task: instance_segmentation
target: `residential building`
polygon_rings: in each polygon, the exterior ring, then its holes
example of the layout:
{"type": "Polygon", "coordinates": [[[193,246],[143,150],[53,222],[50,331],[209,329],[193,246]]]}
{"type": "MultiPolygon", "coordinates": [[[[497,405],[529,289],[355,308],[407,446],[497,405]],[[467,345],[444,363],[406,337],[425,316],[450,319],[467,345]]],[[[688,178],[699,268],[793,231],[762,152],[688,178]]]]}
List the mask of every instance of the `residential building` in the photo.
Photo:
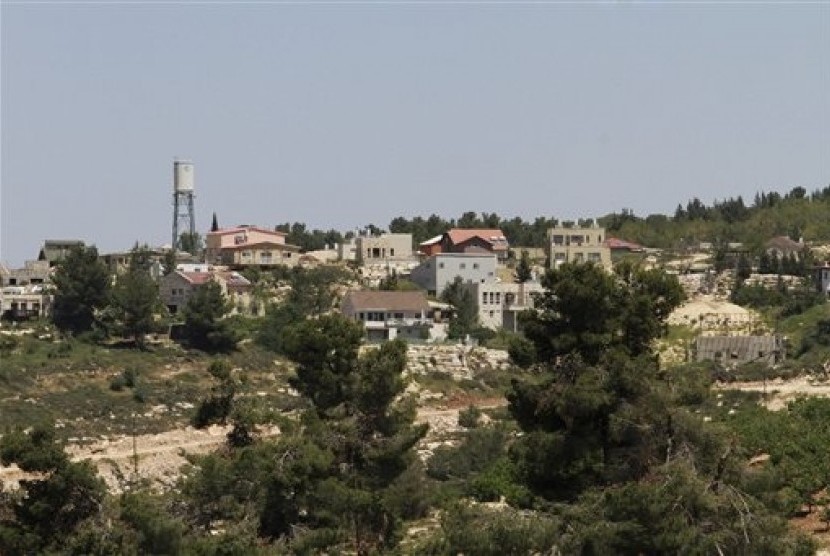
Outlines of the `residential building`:
{"type": "Polygon", "coordinates": [[[506,237],[500,229],[468,229],[454,228],[441,235],[419,244],[419,250],[423,255],[431,256],[440,253],[490,253],[496,255],[498,261],[503,262],[508,258],[509,250],[509,244],[506,237]]]}
{"type": "Polygon", "coordinates": [[[45,240],[44,244],[39,253],[38,258],[39,261],[47,261],[50,267],[53,267],[64,259],[72,248],[77,247],[84,247],[84,242],[80,240],[45,240]]]}
{"type": "Polygon", "coordinates": [[[48,315],[51,309],[52,301],[52,295],[48,293],[45,287],[40,284],[29,284],[27,285],[18,285],[6,286],[0,289],[0,318],[12,320],[25,320],[44,317],[48,315]]]}
{"type": "Polygon", "coordinates": [[[384,263],[388,261],[396,261],[409,260],[413,258],[412,239],[412,234],[400,234],[388,233],[377,236],[358,236],[356,239],[356,258],[357,262],[363,265],[377,263],[384,263]]]}
{"type": "Polygon", "coordinates": [[[49,262],[46,260],[37,260],[33,261],[26,261],[23,268],[14,269],[10,269],[0,263],[0,287],[5,286],[23,286],[31,284],[42,284],[49,281],[51,271],[49,262]]]}
{"type": "Polygon", "coordinates": [[[610,250],[606,243],[605,228],[595,227],[556,227],[548,230],[548,254],[550,268],[555,268],[564,263],[583,263],[588,262],[600,265],[607,270],[611,270],[612,264],[610,250]]]}
{"type": "Polygon", "coordinates": [[[465,283],[493,283],[497,281],[496,273],[497,259],[495,255],[487,253],[440,253],[430,257],[413,269],[410,274],[410,280],[426,290],[428,295],[440,296],[444,289],[458,277],[465,283]]]}
{"type": "Polygon", "coordinates": [[[479,322],[482,326],[496,330],[503,328],[513,332],[519,331],[518,315],[523,311],[535,307],[535,298],[543,292],[543,287],[537,282],[514,283],[502,282],[470,282],[465,285],[471,292],[477,303],[479,322]]]}
{"type": "Polygon", "coordinates": [[[297,245],[286,244],[286,233],[253,226],[243,225],[210,232],[206,235],[206,247],[205,254],[206,262],[213,264],[221,264],[236,268],[241,268],[247,266],[271,267],[277,265],[296,266],[300,249],[297,245]]]}
{"type": "Polygon", "coordinates": [[[251,295],[253,288],[252,283],[236,272],[220,270],[213,270],[202,272],[184,272],[178,270],[161,278],[159,285],[160,298],[172,315],[181,312],[197,289],[211,281],[218,283],[224,296],[232,305],[232,312],[258,314],[262,308],[255,303],[251,295]]]}
{"type": "Polygon", "coordinates": [[[609,248],[611,260],[615,262],[633,255],[640,255],[645,254],[646,250],[643,246],[636,243],[616,238],[610,237],[605,241],[605,245],[609,248]]]}
{"type": "Polygon", "coordinates": [[[429,338],[433,323],[430,306],[424,293],[419,291],[353,291],[346,293],[341,305],[341,312],[347,317],[362,323],[366,331],[366,338],[371,341],[381,341],[402,338],[413,340],[425,340],[429,338]]]}

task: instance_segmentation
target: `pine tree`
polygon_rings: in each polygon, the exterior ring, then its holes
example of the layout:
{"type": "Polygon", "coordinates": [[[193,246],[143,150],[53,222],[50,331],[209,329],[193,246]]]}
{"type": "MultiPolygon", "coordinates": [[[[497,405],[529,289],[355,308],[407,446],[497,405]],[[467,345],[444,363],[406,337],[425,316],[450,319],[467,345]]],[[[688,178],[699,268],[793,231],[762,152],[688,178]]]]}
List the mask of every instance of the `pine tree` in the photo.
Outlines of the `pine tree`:
{"type": "Polygon", "coordinates": [[[212,222],[210,230],[211,232],[215,232],[219,230],[219,226],[217,216],[215,212],[214,211],[212,218],[212,222]]]}
{"type": "Polygon", "coordinates": [[[98,253],[96,247],[74,247],[59,265],[52,279],[55,289],[52,313],[52,320],[59,329],[75,334],[91,330],[96,320],[96,312],[105,307],[109,297],[110,285],[110,277],[106,267],[98,258],[98,253]]]}

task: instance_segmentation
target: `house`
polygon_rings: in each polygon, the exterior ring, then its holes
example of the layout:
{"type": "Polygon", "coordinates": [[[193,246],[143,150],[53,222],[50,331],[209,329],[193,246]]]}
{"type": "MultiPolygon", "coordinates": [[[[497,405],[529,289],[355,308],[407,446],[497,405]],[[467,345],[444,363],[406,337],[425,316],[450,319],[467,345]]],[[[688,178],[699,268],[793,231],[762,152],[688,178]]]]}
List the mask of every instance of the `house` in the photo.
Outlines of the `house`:
{"type": "Polygon", "coordinates": [[[387,233],[376,236],[361,235],[356,238],[355,245],[356,261],[362,265],[377,263],[385,263],[389,261],[398,261],[409,260],[413,258],[412,239],[412,234],[398,233],[387,233]]]}
{"type": "Polygon", "coordinates": [[[519,332],[518,316],[522,311],[534,308],[536,296],[541,295],[544,289],[540,283],[536,282],[515,283],[511,282],[470,282],[465,285],[471,292],[477,304],[479,322],[482,326],[496,330],[503,328],[513,332],[519,332]]]}
{"type": "Polygon", "coordinates": [[[633,254],[642,254],[646,252],[646,250],[643,246],[636,243],[616,238],[610,237],[606,239],[605,244],[608,248],[610,252],[611,261],[617,261],[633,254]]]}
{"type": "Polygon", "coordinates": [[[500,229],[468,229],[454,228],[438,236],[419,244],[419,250],[423,255],[432,256],[441,253],[488,253],[496,255],[498,261],[503,262],[508,258],[509,250],[509,244],[506,237],[500,229]]]}
{"type": "Polygon", "coordinates": [[[702,361],[706,360],[736,365],[754,362],[759,362],[769,365],[782,361],[785,355],[783,338],[777,335],[755,336],[700,336],[696,338],[694,346],[694,361],[702,361]]]}
{"type": "Polygon", "coordinates": [[[447,253],[443,252],[430,257],[413,269],[410,274],[410,280],[427,291],[428,295],[435,296],[440,296],[444,289],[458,277],[462,278],[462,282],[493,283],[497,281],[497,259],[495,255],[486,252],[482,253],[447,253]]]}
{"type": "Polygon", "coordinates": [[[53,298],[42,284],[30,284],[28,285],[16,285],[6,286],[0,289],[0,318],[11,320],[25,320],[46,317],[50,312],[53,298]]]}
{"type": "Polygon", "coordinates": [[[362,323],[365,329],[367,339],[371,341],[381,341],[402,338],[412,340],[424,340],[429,338],[433,322],[430,306],[424,293],[419,291],[352,291],[347,292],[341,304],[341,311],[346,317],[362,323]]]}
{"type": "Polygon", "coordinates": [[[236,268],[240,268],[248,266],[271,267],[277,265],[296,266],[300,249],[297,245],[286,244],[286,233],[248,225],[242,225],[236,227],[216,230],[207,233],[205,242],[206,246],[205,254],[206,262],[213,264],[221,264],[236,268]]]}
{"type": "Polygon", "coordinates": [[[232,312],[258,314],[262,309],[254,301],[251,295],[253,288],[251,282],[236,272],[221,270],[212,270],[200,272],[186,272],[177,270],[161,278],[159,284],[160,298],[171,314],[179,314],[197,289],[211,281],[218,283],[224,296],[232,305],[232,312]]]}
{"type": "Polygon", "coordinates": [[[580,263],[589,262],[601,265],[605,270],[610,270],[612,266],[610,247],[606,244],[605,229],[597,226],[587,227],[568,227],[563,226],[548,229],[548,255],[550,268],[555,268],[564,263],[580,263]]]}
{"type": "Polygon", "coordinates": [[[50,267],[53,267],[66,258],[72,248],[85,246],[84,242],[80,240],[45,240],[44,244],[39,253],[38,258],[39,261],[47,261],[50,267]]]}

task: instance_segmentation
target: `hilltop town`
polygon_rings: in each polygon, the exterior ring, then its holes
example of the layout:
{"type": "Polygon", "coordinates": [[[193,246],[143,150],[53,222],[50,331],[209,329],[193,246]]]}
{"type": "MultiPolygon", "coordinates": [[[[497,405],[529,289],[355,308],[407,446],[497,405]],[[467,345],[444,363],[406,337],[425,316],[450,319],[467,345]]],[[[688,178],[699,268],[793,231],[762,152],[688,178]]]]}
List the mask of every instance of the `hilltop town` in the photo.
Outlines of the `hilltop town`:
{"type": "Polygon", "coordinates": [[[396,217],[385,230],[373,225],[350,233],[310,231],[302,224],[219,225],[216,213],[210,229],[200,234],[193,225],[190,181],[176,185],[172,245],[99,253],[93,242],[48,238],[21,268],[0,267],[0,410],[3,414],[0,516],[0,551],[45,550],[65,535],[77,550],[214,554],[223,545],[233,553],[315,552],[486,553],[493,547],[503,551],[583,550],[597,539],[594,520],[623,527],[631,507],[651,495],[649,534],[632,544],[626,533],[603,532],[603,545],[614,553],[635,546],[672,551],[686,534],[716,550],[810,552],[829,541],[820,523],[830,520],[828,445],[830,390],[830,190],[759,195],[752,207],[732,199],[706,207],[695,198],[672,217],[638,217],[629,211],[570,223],[542,217],[532,222],[467,212],[458,219],[396,217]],[[53,508],[65,521],[59,533],[44,534],[29,505],[54,478],[66,482],[73,472],[87,486],[66,496],[79,508],[53,508]],[[648,489],[660,483],[704,494],[673,502],[648,489]],[[703,517],[671,525],[665,505],[676,503],[703,517]],[[589,519],[582,513],[602,500],[605,514],[589,519]],[[814,431],[800,440],[790,432],[801,427],[814,431]],[[659,528],[677,529],[660,544],[659,528]],[[111,534],[93,542],[83,531],[111,534]]]}

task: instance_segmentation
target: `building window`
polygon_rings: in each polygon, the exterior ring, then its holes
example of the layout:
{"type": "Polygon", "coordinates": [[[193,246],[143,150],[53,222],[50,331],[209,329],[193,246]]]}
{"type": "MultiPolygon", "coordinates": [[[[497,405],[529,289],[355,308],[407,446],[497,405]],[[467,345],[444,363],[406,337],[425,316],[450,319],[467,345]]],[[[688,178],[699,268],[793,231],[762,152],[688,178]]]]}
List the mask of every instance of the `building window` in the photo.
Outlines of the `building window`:
{"type": "Polygon", "coordinates": [[[487,292],[482,292],[482,304],[487,304],[487,292]]]}
{"type": "Polygon", "coordinates": [[[466,269],[466,263],[460,263],[459,268],[462,269],[466,269]]]}
{"type": "Polygon", "coordinates": [[[438,266],[439,269],[443,269],[445,265],[444,264],[443,262],[440,262],[438,266]]]}
{"type": "Polygon", "coordinates": [[[499,304],[501,303],[501,296],[500,292],[498,292],[494,295],[496,295],[496,303],[499,304]]]}
{"type": "Polygon", "coordinates": [[[404,318],[404,314],[401,312],[398,312],[394,313],[394,318],[400,320],[401,320],[404,318]]]}
{"type": "Polygon", "coordinates": [[[489,311],[489,317],[493,318],[495,315],[495,311],[491,311],[493,310],[489,311]]]}
{"type": "Polygon", "coordinates": [[[473,263],[473,269],[479,269],[479,263],[473,263]]]}
{"type": "Polygon", "coordinates": [[[390,256],[394,257],[395,255],[394,248],[390,248],[390,256]]]}
{"type": "Polygon", "coordinates": [[[358,316],[360,320],[364,320],[364,313],[359,311],[358,316]]]}
{"type": "Polygon", "coordinates": [[[495,296],[494,292],[489,292],[489,301],[491,304],[495,303],[495,296]]]}
{"type": "Polygon", "coordinates": [[[489,271],[488,274],[488,276],[492,277],[495,274],[491,271],[489,271]]]}

